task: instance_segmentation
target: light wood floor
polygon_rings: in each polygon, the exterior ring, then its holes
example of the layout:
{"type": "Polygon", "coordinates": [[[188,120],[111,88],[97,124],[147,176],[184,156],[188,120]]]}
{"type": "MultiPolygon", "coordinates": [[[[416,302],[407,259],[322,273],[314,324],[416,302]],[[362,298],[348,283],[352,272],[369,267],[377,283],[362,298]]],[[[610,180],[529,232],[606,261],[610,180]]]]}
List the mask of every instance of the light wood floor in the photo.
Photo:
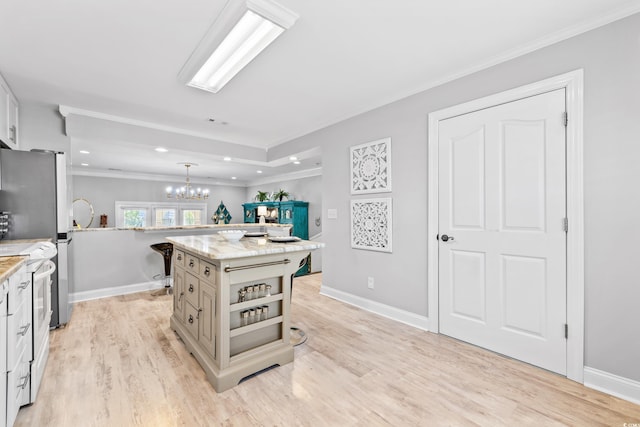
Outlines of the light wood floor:
{"type": "Polygon", "coordinates": [[[622,426],[626,423],[640,423],[640,406],[603,394],[551,373],[442,336],[418,330],[319,295],[321,274],[295,279],[292,314],[293,323],[308,333],[308,342],[295,348],[295,362],[260,374],[221,394],[216,393],[205,379],[203,372],[169,327],[171,304],[169,296],[156,297],[143,293],[76,304],[70,324],[65,328],[52,332],[51,355],[37,402],[19,412],[16,426],[250,426],[263,425],[292,426],[366,426],[521,425],[622,426]]]}

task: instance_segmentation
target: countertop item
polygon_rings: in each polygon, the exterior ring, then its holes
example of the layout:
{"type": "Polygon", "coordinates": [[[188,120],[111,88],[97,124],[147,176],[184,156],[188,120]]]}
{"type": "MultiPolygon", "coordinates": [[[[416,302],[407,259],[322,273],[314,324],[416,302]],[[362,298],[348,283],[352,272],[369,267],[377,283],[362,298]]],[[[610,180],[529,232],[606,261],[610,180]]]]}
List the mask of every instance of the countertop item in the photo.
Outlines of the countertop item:
{"type": "Polygon", "coordinates": [[[223,237],[216,234],[210,235],[180,236],[170,236],[165,238],[170,242],[189,251],[210,259],[219,260],[250,257],[291,252],[307,251],[321,248],[325,246],[324,243],[305,240],[283,243],[272,242],[266,238],[244,238],[238,241],[232,242],[227,241],[223,237]]]}
{"type": "Polygon", "coordinates": [[[245,235],[246,231],[247,230],[232,229],[230,230],[222,230],[218,231],[218,234],[225,238],[228,241],[234,242],[235,241],[239,241],[245,235]]]}

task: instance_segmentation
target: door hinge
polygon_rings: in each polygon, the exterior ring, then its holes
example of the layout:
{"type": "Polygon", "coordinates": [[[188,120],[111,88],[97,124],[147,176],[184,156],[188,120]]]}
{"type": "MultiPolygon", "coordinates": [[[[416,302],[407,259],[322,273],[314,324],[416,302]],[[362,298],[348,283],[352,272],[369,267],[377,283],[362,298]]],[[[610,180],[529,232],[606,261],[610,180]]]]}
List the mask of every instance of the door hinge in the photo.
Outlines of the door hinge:
{"type": "Polygon", "coordinates": [[[569,113],[565,112],[563,114],[563,121],[565,128],[568,124],[568,114],[569,113]]]}
{"type": "Polygon", "coordinates": [[[564,218],[563,219],[563,228],[564,232],[568,232],[568,218],[566,217],[564,218]]]}
{"type": "Polygon", "coordinates": [[[568,324],[566,324],[564,325],[565,339],[568,339],[568,324]]]}

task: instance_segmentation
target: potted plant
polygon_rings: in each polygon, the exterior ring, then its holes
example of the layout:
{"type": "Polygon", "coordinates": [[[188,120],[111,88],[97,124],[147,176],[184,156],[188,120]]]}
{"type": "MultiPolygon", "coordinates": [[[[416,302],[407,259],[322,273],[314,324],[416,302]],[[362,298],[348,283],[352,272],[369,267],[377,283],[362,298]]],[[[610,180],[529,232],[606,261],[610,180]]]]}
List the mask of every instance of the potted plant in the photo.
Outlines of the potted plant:
{"type": "Polygon", "coordinates": [[[279,191],[274,193],[273,196],[273,200],[276,201],[276,200],[281,202],[284,199],[282,198],[287,198],[288,200],[289,194],[289,193],[281,189],[279,191]]]}
{"type": "Polygon", "coordinates": [[[256,196],[255,195],[255,200],[259,202],[264,202],[269,200],[269,196],[268,192],[260,191],[259,190],[256,196]]]}

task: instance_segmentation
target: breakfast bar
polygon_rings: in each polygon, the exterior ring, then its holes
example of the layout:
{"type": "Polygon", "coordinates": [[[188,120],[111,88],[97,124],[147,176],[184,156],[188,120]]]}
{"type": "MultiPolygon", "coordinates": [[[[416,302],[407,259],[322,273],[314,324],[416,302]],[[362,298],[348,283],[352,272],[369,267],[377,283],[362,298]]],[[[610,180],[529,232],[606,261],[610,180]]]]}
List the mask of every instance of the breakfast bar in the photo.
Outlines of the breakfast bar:
{"type": "Polygon", "coordinates": [[[243,378],[276,365],[282,365],[293,361],[293,346],[290,340],[290,307],[292,279],[297,270],[303,265],[311,251],[320,248],[325,244],[285,236],[271,237],[257,233],[246,233],[255,237],[244,236],[237,240],[228,240],[220,234],[185,236],[171,236],[166,239],[174,245],[173,257],[174,277],[173,310],[170,325],[203,368],[210,382],[218,393],[238,384],[243,378]]]}

